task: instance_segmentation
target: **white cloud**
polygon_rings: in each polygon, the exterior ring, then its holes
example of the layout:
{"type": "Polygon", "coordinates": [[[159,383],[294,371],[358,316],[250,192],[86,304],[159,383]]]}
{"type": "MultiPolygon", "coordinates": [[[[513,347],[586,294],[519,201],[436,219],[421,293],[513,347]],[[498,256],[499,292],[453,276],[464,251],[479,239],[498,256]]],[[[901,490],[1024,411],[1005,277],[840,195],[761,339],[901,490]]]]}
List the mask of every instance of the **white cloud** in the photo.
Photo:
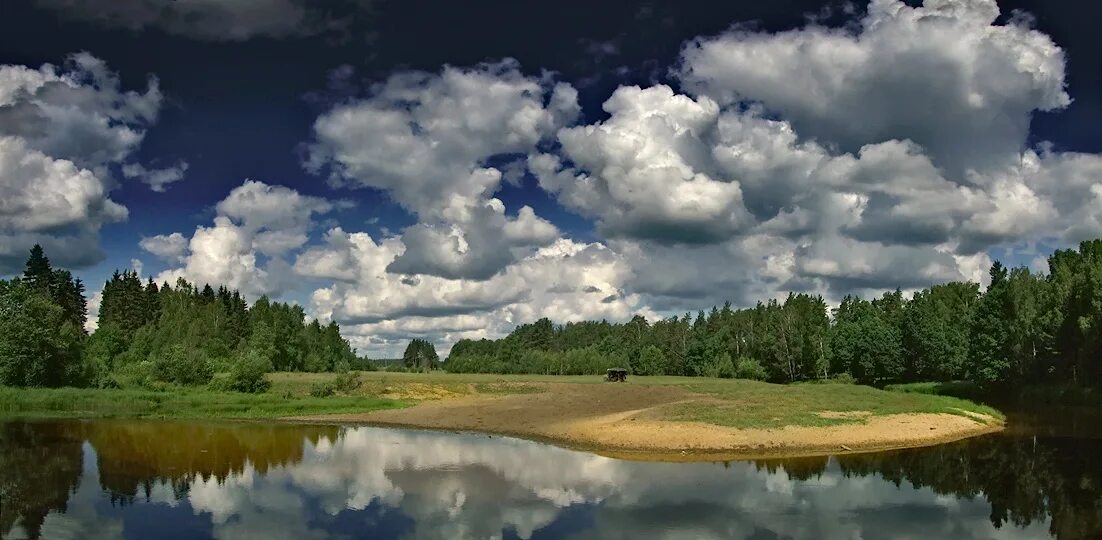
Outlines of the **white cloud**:
{"type": "Polygon", "coordinates": [[[55,157],[72,161],[81,167],[90,169],[103,179],[109,176],[107,165],[124,162],[139,146],[149,125],[155,122],[163,98],[156,78],[150,76],[145,92],[122,91],[118,76],[109,70],[104,62],[88,53],[83,52],[70,55],[63,70],[46,63],[37,70],[18,65],[0,65],[0,133],[24,138],[28,146],[55,157]]]}
{"type": "Polygon", "coordinates": [[[83,266],[97,262],[104,257],[98,245],[99,230],[104,224],[124,221],[128,215],[127,209],[109,199],[103,183],[93,172],[79,167],[70,161],[51,157],[30,147],[19,137],[0,136],[0,273],[11,273],[25,260],[27,251],[34,243],[41,243],[60,266],[83,266]]]}
{"type": "Polygon", "coordinates": [[[373,86],[365,97],[344,100],[315,120],[304,166],[336,186],[378,189],[416,219],[398,234],[357,232],[329,224],[323,243],[310,244],[315,219],[338,205],[285,188],[247,181],[218,204],[213,224],[198,227],[190,239],[179,233],[143,238],[141,247],[175,265],[159,277],[239,286],[250,298],[304,282],[312,284],[311,313],[323,321],[335,320],[362,353],[395,357],[410,336],[431,338],[444,351],[458,338],[496,337],[543,316],[558,322],[664,315],[731,301],[743,306],[796,291],[820,292],[833,302],[848,293],[870,294],[886,289],[912,289],[947,280],[982,280],[990,263],[989,248],[1042,241],[1059,244],[1102,235],[1102,156],[1027,147],[1031,112],[1065,107],[1063,50],[1016,18],[1005,26],[992,25],[998,8],[986,0],[929,0],[920,9],[892,0],[873,0],[861,21],[836,30],[814,25],[776,34],[735,30],[686,45],[678,73],[685,94],[663,85],[618,88],[604,104],[607,120],[572,127],[578,115],[577,91],[550,78],[525,76],[513,60],[465,68],[448,66],[437,73],[400,72],[373,86]],[[528,206],[507,209],[499,192],[503,179],[519,189],[529,170],[560,205],[593,221],[597,239],[574,239],[528,206]]]}
{"type": "Polygon", "coordinates": [[[247,180],[216,205],[217,214],[211,226],[199,226],[187,242],[186,250],[182,247],[184,236],[179,233],[142,238],[142,248],[163,258],[179,260],[181,265],[164,271],[154,281],[174,283],[180,277],[198,285],[223,285],[241,290],[246,297],[254,298],[264,294],[278,295],[287,292],[293,285],[290,267],[281,257],[307,243],[314,215],[329,212],[334,205],[323,198],[304,196],[292,189],[252,180],[247,180]]]}
{"type": "Polygon", "coordinates": [[[397,272],[459,278],[486,279],[526,252],[522,249],[542,246],[554,238],[551,224],[536,217],[530,209],[522,211],[517,220],[507,217],[503,204],[492,196],[501,187],[502,171],[486,164],[493,157],[530,153],[539,143],[578,114],[577,93],[570,85],[552,84],[522,74],[516,61],[508,60],[467,68],[445,67],[440,73],[406,72],[396,74],[374,88],[369,98],[343,103],[317,119],[306,167],[313,172],[328,170],[331,183],[381,189],[420,221],[404,232],[405,250],[392,269],[397,272]]]}
{"type": "MultiPolygon", "coordinates": [[[[99,230],[106,224],[124,221],[128,216],[128,210],[108,197],[116,183],[111,171],[117,167],[144,168],[127,162],[144,138],[145,130],[156,121],[162,98],[156,78],[149,78],[145,91],[124,91],[116,74],[110,71],[103,61],[85,52],[69,56],[63,69],[47,63],[36,69],[18,65],[0,65],[0,252],[0,275],[14,272],[33,244],[40,243],[59,267],[84,268],[105,258],[99,244],[99,230]]],[[[163,171],[149,171],[158,183],[169,180],[163,171]]]]}
{"type": "Polygon", "coordinates": [[[774,34],[736,29],[717,37],[694,40],[684,48],[678,74],[690,95],[679,95],[666,86],[619,88],[605,104],[607,121],[560,130],[561,156],[548,151],[529,156],[529,167],[561,204],[597,221],[598,229],[637,272],[625,286],[654,308],[675,309],[734,299],[745,304],[789,290],[821,291],[830,298],[888,288],[912,288],[952,279],[977,279],[978,267],[989,264],[988,248],[1047,239],[1064,244],[1101,234],[1102,156],[1025,149],[1031,113],[1065,107],[1063,50],[1017,17],[1005,26],[995,26],[996,4],[982,0],[932,0],[915,9],[893,0],[874,0],[861,23],[831,30],[817,25],[774,34]]]}
{"type": "Polygon", "coordinates": [[[564,152],[583,172],[560,170],[556,158],[538,157],[532,163],[544,188],[559,194],[561,202],[600,220],[600,226],[605,233],[685,242],[707,242],[733,234],[749,223],[749,215],[743,205],[740,184],[718,177],[710,164],[709,149],[704,139],[715,129],[719,108],[708,98],[696,100],[675,93],[665,85],[647,88],[621,87],[604,103],[604,109],[613,117],[601,124],[563,129],[558,135],[564,152]]]}
{"type": "Polygon", "coordinates": [[[161,169],[147,169],[139,163],[128,163],[123,165],[121,170],[124,176],[128,179],[138,178],[143,182],[149,185],[151,190],[155,192],[164,192],[169,184],[182,180],[189,166],[187,162],[181,161],[175,165],[161,169]]]}
{"type": "MultiPolygon", "coordinates": [[[[620,320],[638,312],[639,297],[621,290],[631,271],[615,252],[598,243],[587,244],[561,239],[532,253],[487,280],[448,279],[436,276],[404,276],[388,272],[387,267],[405,249],[400,238],[392,237],[377,242],[366,233],[347,233],[336,228],[327,234],[327,244],[307,249],[295,262],[294,270],[305,277],[338,279],[342,281],[315,291],[312,296],[312,312],[322,320],[336,320],[357,345],[371,345],[370,338],[386,340],[388,335],[397,340],[403,331],[429,336],[446,349],[454,338],[501,336],[517,324],[545,317],[561,322],[603,318],[620,320]]],[[[389,342],[385,344],[391,355],[398,344],[389,342]]]]}
{"type": "Polygon", "coordinates": [[[188,248],[188,239],[179,232],[175,232],[168,235],[157,235],[150,237],[143,237],[139,243],[140,247],[144,250],[165,260],[171,262],[178,262],[183,260],[188,248]]]}
{"type": "Polygon", "coordinates": [[[801,136],[840,146],[840,150],[854,152],[865,144],[908,139],[923,147],[938,167],[944,167],[953,179],[962,180],[965,171],[1005,165],[1020,149],[1028,132],[1031,111],[1061,109],[1071,101],[1065,90],[1064,52],[1046,35],[1029,28],[1020,16],[1001,26],[992,24],[1000,12],[994,0],[928,0],[922,7],[910,7],[897,0],[871,0],[867,14],[856,27],[830,28],[815,25],[774,34],[736,29],[715,37],[693,40],[683,49],[679,74],[686,87],[694,94],[710,96],[723,105],[745,100],[760,102],[792,123],[801,136]]]}

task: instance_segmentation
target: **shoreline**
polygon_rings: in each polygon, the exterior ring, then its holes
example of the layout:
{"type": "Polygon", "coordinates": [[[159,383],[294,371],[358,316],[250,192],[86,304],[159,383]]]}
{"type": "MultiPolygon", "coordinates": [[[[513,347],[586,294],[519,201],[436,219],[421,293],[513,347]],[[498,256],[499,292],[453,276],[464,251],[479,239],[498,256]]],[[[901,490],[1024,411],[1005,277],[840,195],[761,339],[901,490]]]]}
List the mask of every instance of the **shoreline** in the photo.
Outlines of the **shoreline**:
{"type": "MultiPolygon", "coordinates": [[[[657,462],[715,462],[766,459],[805,458],[863,454],[930,447],[1003,431],[1007,426],[1000,424],[985,425],[977,423],[974,429],[948,434],[940,434],[936,437],[915,438],[904,441],[889,441],[848,445],[818,445],[771,447],[767,448],[747,447],[678,449],[630,448],[545,436],[527,432],[441,427],[345,418],[353,415],[320,415],[303,417],[285,417],[277,420],[290,424],[311,424],[340,426],[385,428],[506,437],[530,441],[621,460],[657,462]]],[[[735,430],[769,432],[776,430],[735,430]]]]}
{"type": "Polygon", "coordinates": [[[0,388],[0,419],[61,418],[136,418],[196,420],[230,420],[367,425],[480,433],[522,438],[620,458],[640,460],[691,461],[830,455],[927,446],[1003,430],[1005,416],[991,407],[951,397],[881,390],[859,385],[831,384],[780,385],[743,380],[672,377],[636,377],[626,383],[604,383],[592,377],[514,375],[410,374],[367,372],[358,374],[358,384],[333,397],[311,397],[312,388],[332,381],[333,374],[278,373],[270,376],[274,389],[264,394],[227,393],[187,387],[158,390],[90,389],[30,389],[0,388]]]}
{"type": "Polygon", "coordinates": [[[282,421],[476,433],[521,438],[622,459],[656,461],[719,461],[740,459],[819,456],[870,452],[930,446],[996,432],[1006,428],[1001,419],[960,410],[960,414],[923,412],[874,415],[863,411],[819,413],[820,417],[841,423],[817,426],[735,427],[690,420],[670,419],[670,411],[688,403],[694,406],[710,405],[706,396],[664,391],[656,386],[641,399],[629,400],[610,398],[568,385],[544,393],[497,396],[472,396],[423,402],[408,408],[357,413],[286,416],[282,421]]]}

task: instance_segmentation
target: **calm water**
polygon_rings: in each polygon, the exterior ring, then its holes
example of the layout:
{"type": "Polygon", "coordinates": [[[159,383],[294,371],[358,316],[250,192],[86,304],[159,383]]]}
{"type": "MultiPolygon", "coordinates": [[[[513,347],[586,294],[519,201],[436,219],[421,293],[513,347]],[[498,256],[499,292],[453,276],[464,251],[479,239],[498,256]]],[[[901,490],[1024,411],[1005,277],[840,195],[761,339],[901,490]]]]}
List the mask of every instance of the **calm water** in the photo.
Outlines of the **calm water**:
{"type": "Polygon", "coordinates": [[[1009,432],[928,449],[836,458],[747,462],[682,464],[627,462],[509,438],[385,429],[128,421],[0,422],[0,535],[4,538],[247,538],[270,539],[349,538],[846,538],[1102,538],[1102,442],[1097,415],[1061,413],[1015,417],[1009,432]]]}

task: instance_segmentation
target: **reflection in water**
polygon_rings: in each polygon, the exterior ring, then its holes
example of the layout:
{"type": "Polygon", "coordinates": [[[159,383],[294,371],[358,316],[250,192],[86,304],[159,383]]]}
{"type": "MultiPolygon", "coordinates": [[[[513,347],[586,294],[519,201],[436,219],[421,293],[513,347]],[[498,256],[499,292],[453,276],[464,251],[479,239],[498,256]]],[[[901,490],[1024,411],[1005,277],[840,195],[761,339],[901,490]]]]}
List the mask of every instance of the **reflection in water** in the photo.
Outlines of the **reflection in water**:
{"type": "Polygon", "coordinates": [[[120,421],[0,423],[0,532],[3,538],[351,538],[372,537],[439,538],[1039,538],[1091,538],[1102,534],[1100,439],[1008,433],[927,449],[835,458],[696,464],[627,462],[509,438],[372,428],[120,421]]]}

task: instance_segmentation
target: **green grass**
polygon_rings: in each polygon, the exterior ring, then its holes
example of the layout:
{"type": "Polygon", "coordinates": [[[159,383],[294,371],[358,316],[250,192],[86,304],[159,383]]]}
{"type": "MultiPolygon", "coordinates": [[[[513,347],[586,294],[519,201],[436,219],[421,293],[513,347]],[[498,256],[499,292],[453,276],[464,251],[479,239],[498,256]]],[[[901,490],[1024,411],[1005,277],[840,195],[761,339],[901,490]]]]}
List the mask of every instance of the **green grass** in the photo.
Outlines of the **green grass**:
{"type": "Polygon", "coordinates": [[[921,382],[904,384],[889,385],[885,388],[893,391],[952,396],[1001,404],[1012,404],[1017,403],[1033,405],[1080,406],[1102,406],[1102,389],[1063,383],[1036,383],[1014,388],[994,387],[985,389],[973,383],[965,382],[921,382]]]}
{"type": "Polygon", "coordinates": [[[744,428],[770,428],[786,426],[822,426],[864,422],[864,418],[823,418],[819,413],[865,411],[874,416],[901,413],[944,413],[964,415],[966,411],[986,414],[1002,421],[1003,415],[995,409],[958,398],[937,395],[932,385],[905,385],[886,391],[852,384],[805,384],[779,385],[743,380],[662,376],[656,377],[630,376],[628,383],[604,383],[601,376],[509,375],[429,373],[360,372],[360,385],[331,397],[310,398],[310,389],[317,384],[335,380],[336,373],[271,373],[272,388],[266,393],[253,395],[176,387],[161,391],[134,389],[34,389],[0,388],[0,417],[138,417],[200,419],[248,419],[361,412],[404,407],[423,400],[442,399],[474,394],[499,395],[554,391],[553,383],[616,384],[646,392],[649,386],[676,386],[705,399],[666,407],[661,411],[667,419],[694,421],[744,428]]]}
{"type": "Polygon", "coordinates": [[[948,382],[922,382],[886,385],[884,390],[899,392],[949,396],[967,399],[973,399],[982,395],[982,391],[976,384],[964,381],[952,381],[948,382]]]}
{"type": "Polygon", "coordinates": [[[714,397],[716,401],[709,403],[690,403],[672,407],[669,411],[670,419],[696,421],[742,428],[774,428],[786,426],[824,426],[864,422],[864,418],[823,418],[819,413],[864,411],[873,416],[907,413],[944,413],[967,416],[967,412],[984,414],[1002,421],[1005,417],[996,409],[953,397],[879,390],[868,386],[841,384],[810,384],[780,385],[744,380],[724,380],[710,379],[687,384],[689,390],[714,397]]]}
{"type": "Polygon", "coordinates": [[[162,391],[112,389],[42,389],[0,388],[0,417],[35,418],[49,418],[68,417],[91,418],[116,417],[120,418],[243,419],[274,418],[299,415],[363,412],[404,407],[409,404],[403,401],[374,398],[337,396],[328,398],[286,397],[271,393],[253,394],[214,392],[196,389],[170,389],[162,391]]]}

